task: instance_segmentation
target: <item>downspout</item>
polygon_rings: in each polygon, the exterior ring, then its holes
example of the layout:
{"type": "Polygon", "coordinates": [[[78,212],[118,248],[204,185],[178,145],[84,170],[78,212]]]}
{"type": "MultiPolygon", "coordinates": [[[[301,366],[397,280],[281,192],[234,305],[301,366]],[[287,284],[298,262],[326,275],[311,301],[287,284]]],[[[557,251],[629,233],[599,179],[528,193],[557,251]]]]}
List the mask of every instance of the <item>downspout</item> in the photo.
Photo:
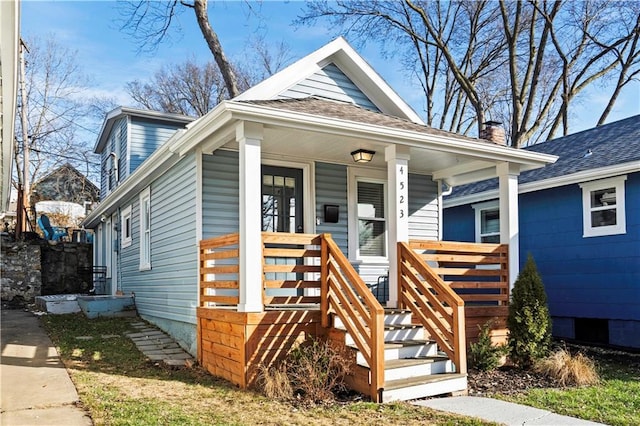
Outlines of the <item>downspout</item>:
{"type": "Polygon", "coordinates": [[[438,229],[438,240],[442,242],[443,236],[443,197],[451,194],[453,190],[453,185],[448,184],[445,180],[442,179],[437,181],[438,183],[438,216],[439,220],[438,229]]]}

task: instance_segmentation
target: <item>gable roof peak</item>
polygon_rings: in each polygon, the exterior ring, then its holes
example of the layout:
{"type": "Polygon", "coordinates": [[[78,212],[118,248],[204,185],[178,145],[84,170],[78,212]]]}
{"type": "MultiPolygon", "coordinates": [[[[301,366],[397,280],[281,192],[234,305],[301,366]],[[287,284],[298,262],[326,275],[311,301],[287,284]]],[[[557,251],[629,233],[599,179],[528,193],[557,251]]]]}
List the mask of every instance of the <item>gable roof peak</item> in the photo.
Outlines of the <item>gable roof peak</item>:
{"type": "Polygon", "coordinates": [[[418,115],[355,50],[344,37],[340,36],[239,95],[231,100],[246,101],[271,100],[277,98],[284,92],[330,64],[333,64],[352,81],[363,94],[383,113],[406,119],[419,124],[425,124],[418,115]]]}

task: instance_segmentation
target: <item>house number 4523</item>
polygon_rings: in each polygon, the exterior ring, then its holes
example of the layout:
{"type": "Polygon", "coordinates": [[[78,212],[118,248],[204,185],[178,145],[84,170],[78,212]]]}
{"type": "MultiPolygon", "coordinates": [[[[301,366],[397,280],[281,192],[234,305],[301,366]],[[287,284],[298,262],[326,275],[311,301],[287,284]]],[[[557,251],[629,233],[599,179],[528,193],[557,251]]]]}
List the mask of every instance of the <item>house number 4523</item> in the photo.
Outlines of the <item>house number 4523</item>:
{"type": "Polygon", "coordinates": [[[399,187],[399,208],[400,206],[399,213],[399,218],[404,218],[405,215],[404,208],[403,204],[405,203],[405,197],[404,192],[405,188],[404,173],[404,167],[401,166],[399,169],[400,178],[398,183],[399,187]]]}

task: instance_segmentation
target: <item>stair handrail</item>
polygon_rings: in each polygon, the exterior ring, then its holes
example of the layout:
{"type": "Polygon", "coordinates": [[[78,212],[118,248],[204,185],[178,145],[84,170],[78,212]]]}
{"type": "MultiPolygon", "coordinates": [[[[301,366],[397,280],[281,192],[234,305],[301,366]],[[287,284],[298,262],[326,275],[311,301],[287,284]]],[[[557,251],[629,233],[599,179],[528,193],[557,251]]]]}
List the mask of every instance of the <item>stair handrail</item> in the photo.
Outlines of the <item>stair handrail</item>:
{"type": "Polygon", "coordinates": [[[384,310],[354,268],[329,234],[322,234],[321,245],[321,314],[323,327],[329,327],[329,313],[332,312],[341,319],[348,333],[352,336],[356,346],[362,354],[369,366],[371,374],[370,381],[370,396],[374,402],[381,402],[384,385],[384,310]]]}
{"type": "Polygon", "coordinates": [[[464,302],[431,268],[407,243],[401,241],[398,245],[398,278],[400,289],[399,303],[401,308],[410,309],[415,318],[419,319],[421,323],[433,338],[441,349],[453,360],[458,372],[463,374],[467,373],[466,356],[465,323],[464,302]]]}

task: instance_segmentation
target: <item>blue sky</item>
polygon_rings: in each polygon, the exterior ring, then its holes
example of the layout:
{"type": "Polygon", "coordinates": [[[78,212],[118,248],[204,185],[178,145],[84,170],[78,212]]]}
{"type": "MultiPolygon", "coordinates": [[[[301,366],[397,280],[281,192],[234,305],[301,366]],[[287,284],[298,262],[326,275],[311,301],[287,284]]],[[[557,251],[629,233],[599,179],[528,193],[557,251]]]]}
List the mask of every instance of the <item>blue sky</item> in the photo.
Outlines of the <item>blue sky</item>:
{"type": "MultiPolygon", "coordinates": [[[[210,59],[211,55],[198,29],[192,12],[187,10],[177,18],[183,32],[171,31],[171,39],[162,44],[154,54],[138,53],[135,41],[119,30],[118,20],[120,16],[117,1],[41,1],[23,0],[21,8],[21,29],[23,38],[54,36],[61,45],[77,50],[80,66],[94,81],[86,96],[101,95],[113,96],[123,105],[133,105],[124,90],[126,82],[136,79],[145,80],[165,64],[178,63],[194,56],[199,63],[210,59]]],[[[218,33],[226,53],[232,60],[242,60],[249,38],[262,33],[267,43],[285,40],[290,47],[292,59],[297,59],[329,42],[338,34],[323,22],[314,27],[296,27],[291,24],[305,4],[300,1],[264,1],[260,4],[253,3],[254,13],[241,1],[210,1],[209,14],[214,28],[218,33]]],[[[422,110],[420,90],[407,81],[397,61],[385,59],[380,55],[377,45],[372,43],[365,46],[354,45],[358,51],[395,90],[421,115],[422,110]]],[[[571,131],[575,132],[593,126],[607,99],[607,91],[597,87],[580,103],[575,105],[571,131]]],[[[613,121],[640,113],[640,83],[626,89],[609,119],[613,121]]]]}

